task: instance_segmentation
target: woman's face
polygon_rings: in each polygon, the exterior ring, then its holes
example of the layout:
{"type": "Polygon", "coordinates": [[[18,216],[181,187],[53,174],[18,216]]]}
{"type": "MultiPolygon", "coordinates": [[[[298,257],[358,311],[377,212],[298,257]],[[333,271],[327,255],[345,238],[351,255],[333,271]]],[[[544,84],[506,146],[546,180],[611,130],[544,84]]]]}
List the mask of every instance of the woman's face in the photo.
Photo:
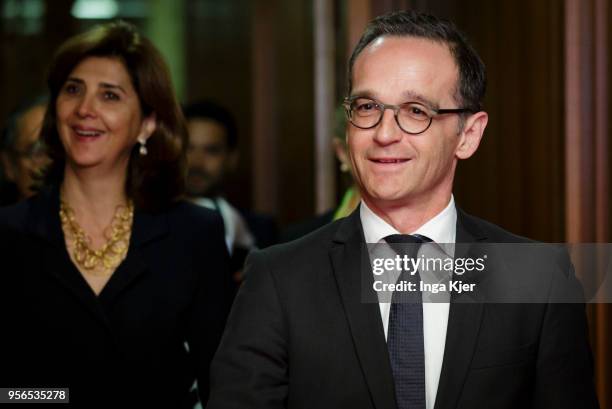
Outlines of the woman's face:
{"type": "Polygon", "coordinates": [[[88,168],[97,167],[114,170],[118,167],[126,168],[129,161],[130,152],[138,139],[147,139],[155,129],[155,115],[143,119],[139,99],[130,77],[122,62],[118,59],[106,57],[88,57],[80,62],[69,75],[60,92],[56,101],[57,122],[58,132],[66,154],[67,163],[78,168],[88,168]]]}

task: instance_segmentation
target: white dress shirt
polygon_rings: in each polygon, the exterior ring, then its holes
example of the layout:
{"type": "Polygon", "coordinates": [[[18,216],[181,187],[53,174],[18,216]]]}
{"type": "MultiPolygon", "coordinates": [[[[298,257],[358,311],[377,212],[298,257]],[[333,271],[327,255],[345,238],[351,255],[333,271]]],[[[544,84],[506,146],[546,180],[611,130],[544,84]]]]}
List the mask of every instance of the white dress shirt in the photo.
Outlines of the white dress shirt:
{"type": "MultiPolygon", "coordinates": [[[[423,311],[423,326],[425,369],[426,409],[433,409],[435,402],[439,381],[443,359],[449,312],[449,303],[429,302],[422,303],[423,311]]],[[[415,231],[409,234],[418,234],[426,236],[437,243],[443,243],[454,244],[456,239],[456,227],[457,213],[452,195],[447,207],[415,231]]],[[[376,214],[362,201],[360,208],[360,216],[366,243],[384,243],[384,237],[394,234],[401,234],[396,229],[376,214]]],[[[380,302],[379,305],[386,338],[387,337],[390,308],[390,302],[380,302]]]]}
{"type": "Polygon", "coordinates": [[[222,217],[224,225],[225,237],[227,248],[231,256],[236,246],[248,249],[255,248],[255,240],[240,212],[222,197],[217,197],[213,199],[202,197],[194,200],[194,203],[207,208],[218,211],[222,217]]]}

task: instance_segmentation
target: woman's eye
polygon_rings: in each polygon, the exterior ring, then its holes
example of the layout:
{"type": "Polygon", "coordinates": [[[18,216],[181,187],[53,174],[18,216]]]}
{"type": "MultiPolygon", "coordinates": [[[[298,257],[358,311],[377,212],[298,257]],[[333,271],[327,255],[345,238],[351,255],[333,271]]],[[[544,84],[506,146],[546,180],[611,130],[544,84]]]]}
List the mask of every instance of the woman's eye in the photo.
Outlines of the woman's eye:
{"type": "Polygon", "coordinates": [[[118,94],[115,93],[110,91],[105,91],[103,95],[104,95],[104,99],[112,101],[117,101],[120,99],[118,94]]]}
{"type": "Polygon", "coordinates": [[[79,88],[78,85],[74,84],[66,84],[64,87],[64,92],[68,94],[75,94],[79,92],[79,88]]]}

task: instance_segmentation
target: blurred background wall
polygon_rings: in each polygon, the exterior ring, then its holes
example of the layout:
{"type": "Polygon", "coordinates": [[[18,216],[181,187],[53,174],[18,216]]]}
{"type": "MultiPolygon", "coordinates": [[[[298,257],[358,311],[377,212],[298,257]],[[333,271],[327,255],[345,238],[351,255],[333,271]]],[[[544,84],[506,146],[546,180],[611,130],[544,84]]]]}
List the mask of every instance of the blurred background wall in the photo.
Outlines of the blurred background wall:
{"type": "MultiPolygon", "coordinates": [[[[44,91],[45,70],[55,48],[69,36],[107,19],[122,18],[135,24],[153,40],[167,58],[179,98],[186,103],[202,98],[212,99],[228,107],[237,117],[241,160],[228,191],[229,199],[239,205],[274,215],[283,226],[335,206],[344,189],[330,145],[333,129],[333,109],[344,98],[346,59],[368,20],[374,16],[395,9],[413,8],[451,19],[468,34],[488,68],[489,82],[485,106],[491,118],[478,154],[459,166],[455,194],[459,207],[517,233],[547,242],[610,242],[610,145],[609,62],[612,39],[612,11],[609,0],[540,0],[528,2],[505,0],[139,0],[0,0],[0,79],[2,86],[0,118],[4,119],[19,102],[44,91]]],[[[606,385],[611,386],[612,359],[607,351],[610,341],[610,312],[607,305],[590,305],[589,314],[602,408],[612,408],[612,397],[607,396],[606,385]]]]}

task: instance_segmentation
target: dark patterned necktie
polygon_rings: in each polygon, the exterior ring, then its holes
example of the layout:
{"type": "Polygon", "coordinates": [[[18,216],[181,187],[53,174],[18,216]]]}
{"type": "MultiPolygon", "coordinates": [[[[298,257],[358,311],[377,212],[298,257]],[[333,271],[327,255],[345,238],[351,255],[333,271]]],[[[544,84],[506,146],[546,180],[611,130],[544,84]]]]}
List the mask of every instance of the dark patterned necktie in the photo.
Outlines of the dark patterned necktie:
{"type": "MultiPolygon", "coordinates": [[[[412,275],[405,270],[400,273],[398,282],[404,281],[416,283],[416,292],[398,291],[393,292],[389,318],[387,344],[394,381],[397,405],[398,409],[426,409],[425,386],[425,371],[423,323],[422,296],[419,287],[420,277],[418,271],[412,275]]],[[[400,255],[416,259],[420,244],[433,241],[423,235],[404,235],[398,234],[385,237],[384,240],[400,255]]]]}

